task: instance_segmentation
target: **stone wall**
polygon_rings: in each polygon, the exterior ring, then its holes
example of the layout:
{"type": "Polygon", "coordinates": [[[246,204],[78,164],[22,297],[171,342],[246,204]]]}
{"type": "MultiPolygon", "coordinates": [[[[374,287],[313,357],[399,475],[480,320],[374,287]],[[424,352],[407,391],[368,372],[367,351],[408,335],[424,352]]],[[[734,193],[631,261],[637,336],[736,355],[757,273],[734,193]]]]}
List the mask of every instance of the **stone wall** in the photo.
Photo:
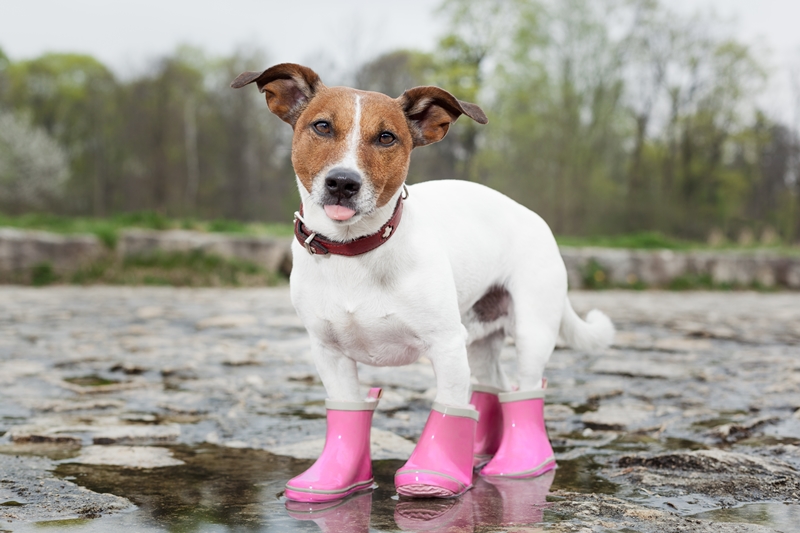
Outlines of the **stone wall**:
{"type": "Polygon", "coordinates": [[[145,256],[160,252],[186,252],[200,250],[211,255],[215,255],[230,259],[234,258],[248,261],[263,267],[268,271],[289,273],[291,269],[291,239],[287,237],[282,238],[259,236],[248,236],[178,230],[158,231],[133,229],[122,232],[117,247],[117,252],[122,257],[145,256]]]}
{"type": "Polygon", "coordinates": [[[9,228],[0,228],[0,273],[10,273],[26,271],[40,264],[49,264],[55,272],[62,273],[70,272],[103,256],[108,251],[99,239],[92,235],[62,235],[39,231],[26,231],[9,228]]]}
{"type": "MultiPolygon", "coordinates": [[[[777,287],[800,290],[800,255],[782,255],[774,252],[637,250],[599,248],[580,248],[562,247],[561,252],[567,268],[571,289],[587,288],[587,278],[598,274],[602,286],[632,286],[665,287],[682,278],[703,279],[714,285],[777,287]]],[[[226,258],[237,258],[257,264],[270,271],[287,273],[291,271],[291,238],[235,235],[177,230],[161,231],[132,229],[121,232],[116,251],[122,257],[145,256],[160,252],[186,252],[197,250],[226,258]]],[[[97,238],[91,235],[61,235],[45,232],[0,228],[0,273],[26,271],[38,264],[49,263],[57,273],[67,273],[110,253],[97,238]]]]}
{"type": "Polygon", "coordinates": [[[635,250],[595,248],[577,248],[561,247],[561,253],[567,267],[570,287],[575,289],[586,287],[587,276],[602,270],[602,282],[612,286],[641,285],[649,287],[666,287],[679,278],[704,278],[715,285],[726,285],[746,287],[757,286],[766,288],[779,287],[800,290],[800,255],[790,256],[770,252],[724,251],[701,251],[635,250]]]}

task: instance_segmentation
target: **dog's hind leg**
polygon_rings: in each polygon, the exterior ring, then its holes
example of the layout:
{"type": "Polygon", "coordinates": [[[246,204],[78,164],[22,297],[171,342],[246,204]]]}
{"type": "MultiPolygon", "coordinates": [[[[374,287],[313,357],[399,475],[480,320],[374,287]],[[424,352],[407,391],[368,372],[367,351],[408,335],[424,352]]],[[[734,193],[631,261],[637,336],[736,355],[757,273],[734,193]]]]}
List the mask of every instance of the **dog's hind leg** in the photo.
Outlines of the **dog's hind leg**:
{"type": "MultiPolygon", "coordinates": [[[[539,285],[537,292],[526,292],[520,297],[513,290],[516,340],[518,360],[519,390],[514,392],[505,392],[498,395],[502,413],[503,426],[501,444],[490,462],[480,471],[485,476],[526,477],[538,476],[556,467],[553,451],[546,430],[544,418],[544,368],[555,347],[563,310],[564,296],[556,291],[556,286],[539,285]]],[[[539,282],[543,284],[548,280],[541,278],[539,282]]]]}
{"type": "Polygon", "coordinates": [[[525,292],[518,290],[512,291],[515,321],[514,332],[518,366],[517,371],[519,391],[536,390],[542,388],[545,367],[554,350],[558,337],[565,298],[566,286],[563,291],[544,286],[540,283],[533,287],[524,284],[525,292]]]}
{"type": "Polygon", "coordinates": [[[486,464],[495,454],[500,444],[502,436],[502,414],[498,394],[511,389],[509,381],[500,364],[500,355],[505,339],[505,331],[500,330],[480,339],[475,340],[467,347],[469,362],[473,377],[477,380],[477,384],[473,385],[470,404],[474,406],[479,414],[473,450],[473,467],[477,468],[486,464]]]}
{"type": "Polygon", "coordinates": [[[497,331],[485,337],[475,340],[467,346],[468,359],[471,373],[479,385],[492,387],[506,392],[511,389],[510,383],[500,364],[500,356],[505,338],[505,331],[497,331]]]}

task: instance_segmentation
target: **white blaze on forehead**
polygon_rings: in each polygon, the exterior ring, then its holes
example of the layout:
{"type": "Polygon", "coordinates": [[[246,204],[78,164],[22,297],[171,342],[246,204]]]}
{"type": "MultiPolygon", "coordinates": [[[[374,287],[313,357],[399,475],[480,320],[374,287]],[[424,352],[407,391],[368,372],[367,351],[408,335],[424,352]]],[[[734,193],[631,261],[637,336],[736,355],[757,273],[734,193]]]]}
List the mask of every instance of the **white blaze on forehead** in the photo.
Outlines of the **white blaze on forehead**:
{"type": "Polygon", "coordinates": [[[343,158],[333,166],[337,167],[342,167],[360,171],[357,158],[358,145],[361,139],[361,98],[359,94],[354,94],[355,102],[353,124],[348,134],[346,141],[346,150],[343,158]]]}

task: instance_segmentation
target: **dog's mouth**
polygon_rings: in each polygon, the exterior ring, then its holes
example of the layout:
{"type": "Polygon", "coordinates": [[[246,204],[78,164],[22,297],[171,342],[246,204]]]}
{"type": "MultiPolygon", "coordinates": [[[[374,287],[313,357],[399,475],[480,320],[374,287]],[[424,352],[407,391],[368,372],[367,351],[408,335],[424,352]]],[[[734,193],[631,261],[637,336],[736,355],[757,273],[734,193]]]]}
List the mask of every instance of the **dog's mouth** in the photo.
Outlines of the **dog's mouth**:
{"type": "Polygon", "coordinates": [[[336,204],[337,205],[324,205],[324,210],[327,216],[331,219],[335,221],[346,221],[351,219],[356,214],[355,210],[345,206],[336,204]]]}

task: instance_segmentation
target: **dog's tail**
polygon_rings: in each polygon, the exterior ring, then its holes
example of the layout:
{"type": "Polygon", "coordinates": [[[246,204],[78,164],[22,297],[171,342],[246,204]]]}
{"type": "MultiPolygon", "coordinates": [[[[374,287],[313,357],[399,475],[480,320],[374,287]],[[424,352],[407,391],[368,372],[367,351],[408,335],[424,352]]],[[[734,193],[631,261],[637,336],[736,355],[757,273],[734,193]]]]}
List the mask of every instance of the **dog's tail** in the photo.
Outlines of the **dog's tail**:
{"type": "Polygon", "coordinates": [[[614,342],[615,328],[609,317],[595,308],[588,313],[585,321],[580,318],[573,309],[567,297],[560,327],[560,336],[568,346],[578,350],[590,352],[606,348],[614,342]]]}

